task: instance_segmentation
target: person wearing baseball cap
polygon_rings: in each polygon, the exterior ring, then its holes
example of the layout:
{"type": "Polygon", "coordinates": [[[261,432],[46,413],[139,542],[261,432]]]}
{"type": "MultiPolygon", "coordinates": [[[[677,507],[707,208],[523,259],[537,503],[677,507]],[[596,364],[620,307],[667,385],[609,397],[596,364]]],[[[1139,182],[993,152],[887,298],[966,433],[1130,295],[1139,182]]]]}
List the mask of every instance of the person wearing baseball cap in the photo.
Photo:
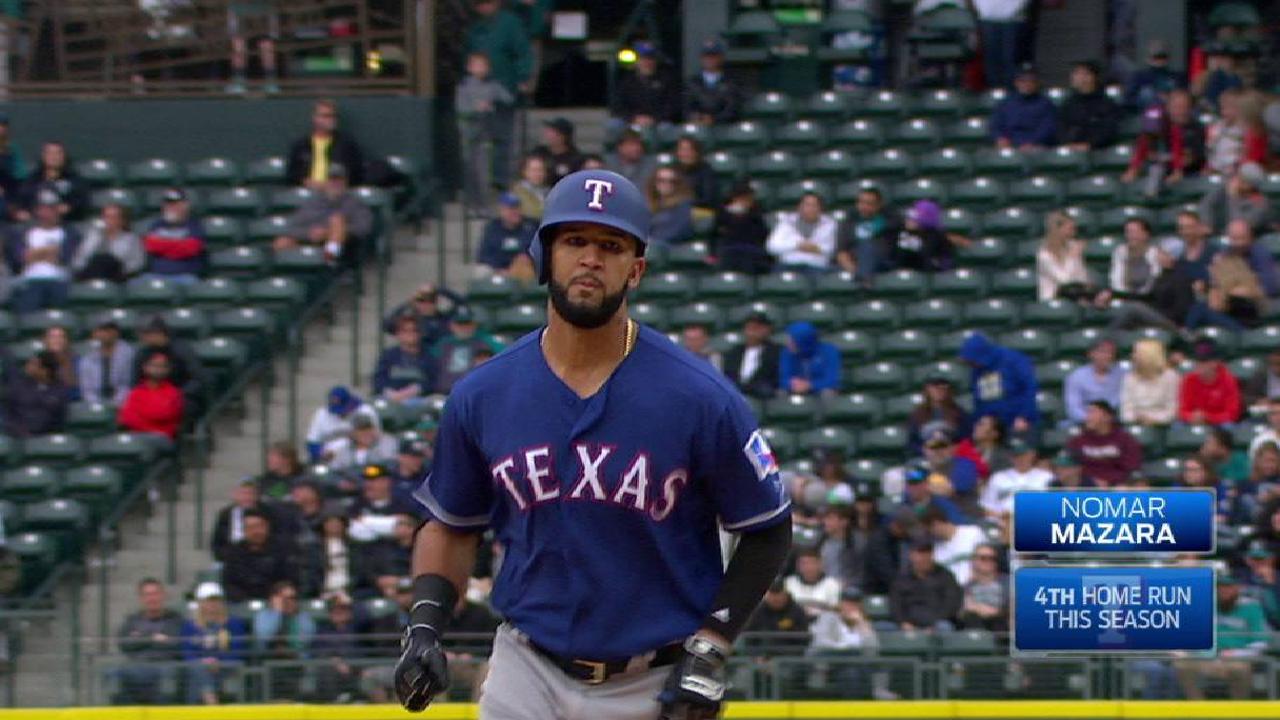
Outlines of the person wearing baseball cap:
{"type": "Polygon", "coordinates": [[[1080,60],[1073,63],[1070,76],[1071,94],[1064,100],[1060,110],[1060,122],[1058,137],[1062,144],[1078,152],[1109,147],[1114,143],[1118,130],[1121,112],[1115,101],[1108,96],[1101,82],[1102,69],[1095,60],[1080,60]]]}
{"type": "Polygon", "coordinates": [[[322,247],[327,262],[336,263],[343,259],[351,259],[351,249],[355,243],[368,239],[373,229],[374,218],[372,212],[350,189],[350,169],[339,163],[332,163],[327,167],[326,180],[289,216],[284,232],[274,240],[273,249],[278,252],[293,250],[303,246],[322,247]]]}
{"type": "Polygon", "coordinates": [[[1140,469],[1143,459],[1143,449],[1137,441],[1118,421],[1116,409],[1106,400],[1096,400],[1089,403],[1081,432],[1070,439],[1067,444],[1067,450],[1080,462],[1083,475],[1104,486],[1118,486],[1126,484],[1135,472],[1140,469]]]}
{"type": "Polygon", "coordinates": [[[902,225],[896,233],[890,232],[887,236],[889,263],[893,268],[934,272],[950,269],[954,261],[954,254],[951,242],[944,231],[942,209],[935,201],[922,199],[914,202],[905,214],[902,225]]]}
{"type": "Polygon", "coordinates": [[[509,277],[524,282],[533,280],[533,266],[527,252],[528,245],[536,229],[536,224],[521,214],[519,197],[507,191],[498,197],[496,215],[485,224],[476,258],[476,277],[483,277],[491,274],[509,277]]]}
{"type": "Polygon", "coordinates": [[[1037,449],[1030,439],[1020,435],[1015,435],[1008,441],[1008,448],[1012,456],[1013,462],[1012,466],[996,472],[990,478],[981,495],[981,504],[988,517],[1004,518],[1011,513],[1013,506],[1013,498],[1016,493],[1024,490],[1035,491],[1048,489],[1053,481],[1054,477],[1052,472],[1039,466],[1039,457],[1037,449]]]}
{"type": "Polygon", "coordinates": [[[191,704],[219,704],[223,682],[229,677],[229,670],[244,662],[244,654],[249,638],[249,628],[244,619],[229,614],[224,588],[219,582],[207,581],[199,584],[194,594],[197,606],[191,618],[183,622],[181,630],[182,644],[187,650],[187,659],[192,661],[188,666],[189,670],[186,703],[191,704]]]}
{"type": "Polygon", "coordinates": [[[685,82],[685,121],[701,125],[723,125],[737,121],[743,101],[743,93],[736,83],[725,76],[724,69],[725,45],[717,38],[708,38],[703,42],[700,52],[700,71],[685,82]]]}
{"type": "Polygon", "coordinates": [[[972,421],[967,411],[956,402],[954,384],[950,377],[940,372],[930,372],[924,379],[922,385],[921,402],[914,407],[908,419],[908,452],[916,456],[922,452],[924,440],[924,428],[934,422],[941,422],[953,429],[957,437],[968,437],[972,429],[972,421]]]}
{"type": "Polygon", "coordinates": [[[1194,342],[1190,353],[1195,363],[1193,370],[1183,377],[1180,393],[1179,420],[1189,424],[1205,424],[1214,425],[1235,423],[1239,418],[1241,410],[1241,397],[1238,380],[1222,360],[1216,344],[1211,338],[1205,337],[1194,342]]]}
{"type": "MultiPolygon", "coordinates": [[[[1255,233],[1265,232],[1269,223],[1270,208],[1266,197],[1260,189],[1266,178],[1266,170],[1257,162],[1249,160],[1226,169],[1227,182],[1218,184],[1207,191],[1198,204],[1199,212],[1206,225],[1214,232],[1225,232],[1230,221],[1243,219],[1255,233]]],[[[1236,102],[1234,93],[1224,94],[1224,102],[1230,104],[1236,102]]]]}
{"type": "Polygon", "coordinates": [[[678,80],[661,60],[660,51],[652,41],[642,40],[634,44],[633,48],[636,54],[636,61],[631,72],[624,73],[617,86],[610,108],[611,122],[615,127],[629,126],[647,128],[678,122],[680,111],[680,88],[678,80]]]}
{"type": "Polygon", "coordinates": [[[780,368],[781,347],[771,339],[775,323],[764,310],[756,310],[749,313],[744,320],[741,343],[735,345],[725,352],[722,358],[722,368],[724,373],[744,394],[762,399],[772,398],[777,393],[780,368]]]}
{"type": "Polygon", "coordinates": [[[541,135],[543,143],[535,148],[532,152],[544,158],[549,174],[549,184],[553,186],[566,176],[583,168],[584,156],[574,143],[574,124],[562,115],[554,118],[544,121],[541,135]]]}
{"type": "Polygon", "coordinates": [[[961,611],[963,603],[963,593],[953,574],[934,559],[935,545],[931,540],[919,539],[910,546],[907,569],[896,578],[891,591],[894,601],[889,604],[893,620],[904,629],[946,629],[961,611]]]}
{"type": "Polygon", "coordinates": [[[1051,100],[1041,92],[1039,76],[1034,66],[1029,63],[1024,63],[1018,67],[1013,79],[1014,90],[997,105],[991,117],[991,133],[997,148],[1012,148],[1025,151],[1033,151],[1054,145],[1056,141],[1057,125],[1057,108],[1051,100]]]}
{"type": "Polygon", "coordinates": [[[1130,78],[1124,94],[1125,104],[1128,109],[1140,111],[1155,104],[1162,103],[1169,93],[1175,89],[1187,87],[1184,75],[1170,68],[1170,56],[1168,44],[1165,40],[1157,38],[1150,41],[1147,48],[1145,66],[1137,70],[1130,78]]]}
{"type": "Polygon", "coordinates": [[[425,477],[429,469],[428,463],[431,452],[431,446],[426,440],[413,433],[408,433],[400,437],[394,474],[396,489],[407,496],[418,486],[425,477]]]}
{"type": "Polygon", "coordinates": [[[201,222],[193,216],[189,197],[182,188],[171,187],[163,191],[162,198],[161,217],[154,221],[142,235],[142,243],[147,256],[146,275],[162,278],[175,283],[190,284],[198,281],[207,268],[207,235],[201,222]]]}

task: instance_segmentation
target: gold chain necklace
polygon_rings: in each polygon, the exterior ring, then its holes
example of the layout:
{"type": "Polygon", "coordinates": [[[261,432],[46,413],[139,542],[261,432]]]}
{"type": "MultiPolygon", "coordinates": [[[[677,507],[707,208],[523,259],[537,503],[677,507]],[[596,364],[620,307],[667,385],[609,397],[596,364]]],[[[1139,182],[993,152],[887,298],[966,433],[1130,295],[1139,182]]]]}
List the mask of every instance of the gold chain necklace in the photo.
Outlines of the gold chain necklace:
{"type": "MultiPolygon", "coordinates": [[[[624,344],[624,360],[633,351],[636,340],[638,336],[638,324],[633,320],[628,317],[624,344]]],[[[545,341],[546,335],[545,328],[539,340],[539,345],[545,349],[545,341]]]]}

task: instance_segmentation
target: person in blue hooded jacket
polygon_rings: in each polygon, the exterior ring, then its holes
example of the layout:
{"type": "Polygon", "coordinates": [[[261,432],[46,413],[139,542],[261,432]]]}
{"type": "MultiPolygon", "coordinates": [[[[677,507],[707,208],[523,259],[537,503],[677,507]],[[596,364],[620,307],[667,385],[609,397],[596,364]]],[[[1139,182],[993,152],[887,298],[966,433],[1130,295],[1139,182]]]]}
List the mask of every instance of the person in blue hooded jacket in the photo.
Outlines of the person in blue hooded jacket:
{"type": "Polygon", "coordinates": [[[1013,432],[1025,432],[1035,427],[1039,420],[1036,399],[1038,386],[1032,361],[1021,352],[998,345],[981,333],[974,333],[965,340],[960,352],[960,358],[972,367],[971,386],[973,397],[973,417],[993,415],[1013,432]]]}
{"type": "Polygon", "coordinates": [[[1039,80],[1035,70],[1030,64],[1024,64],[1018,71],[1014,81],[1015,92],[1011,93],[996,106],[990,122],[991,134],[998,148],[1013,148],[1021,150],[1033,150],[1053,146],[1056,140],[1057,108],[1052,101],[1041,92],[1039,80]]]}
{"type": "Polygon", "coordinates": [[[834,393],[839,390],[841,361],[838,349],[833,345],[820,340],[817,328],[810,322],[795,322],[786,329],[790,338],[781,353],[780,364],[780,386],[783,391],[796,394],[811,394],[834,393]]]}

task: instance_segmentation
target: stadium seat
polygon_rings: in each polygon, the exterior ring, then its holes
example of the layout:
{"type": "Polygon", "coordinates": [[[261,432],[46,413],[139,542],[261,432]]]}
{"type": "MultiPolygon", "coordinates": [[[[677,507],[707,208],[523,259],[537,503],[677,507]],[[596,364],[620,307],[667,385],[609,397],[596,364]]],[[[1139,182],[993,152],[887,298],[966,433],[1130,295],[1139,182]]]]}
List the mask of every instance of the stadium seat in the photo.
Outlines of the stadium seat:
{"type": "MultiPolygon", "coordinates": [[[[937,361],[917,364],[912,369],[910,381],[913,386],[923,385],[926,380],[933,377],[942,377],[947,379],[957,387],[962,387],[967,384],[970,376],[970,369],[956,360],[945,359],[937,361]]],[[[944,347],[939,345],[940,353],[949,356],[954,354],[956,348],[948,346],[944,347]]]]}
{"type": "Polygon", "coordinates": [[[23,314],[18,318],[17,327],[19,334],[23,337],[30,338],[43,334],[49,327],[60,326],[67,328],[72,337],[80,336],[82,329],[82,323],[78,315],[72,312],[55,308],[23,314]]]}
{"type": "MultiPolygon", "coordinates": [[[[961,301],[966,301],[981,297],[987,292],[987,278],[984,272],[965,267],[959,269],[937,273],[933,275],[930,282],[931,294],[936,297],[961,301]]],[[[969,263],[962,262],[962,266],[969,263]]]]}
{"type": "Polygon", "coordinates": [[[745,163],[742,157],[724,150],[718,150],[707,155],[706,161],[716,175],[727,177],[736,177],[742,175],[745,171],[745,163]]]}
{"type": "Polygon", "coordinates": [[[50,533],[22,532],[7,537],[6,547],[17,556],[21,563],[22,592],[28,595],[39,586],[56,564],[58,559],[58,544],[50,533]]]}
{"type": "Polygon", "coordinates": [[[243,301],[243,289],[240,283],[232,279],[224,277],[213,277],[186,287],[185,302],[190,305],[201,308],[236,305],[243,301]]]}
{"type": "Polygon", "coordinates": [[[215,333],[226,336],[239,338],[249,341],[265,340],[276,328],[275,318],[265,308],[249,306],[214,311],[209,317],[211,330],[215,333]]]}
{"type": "Polygon", "coordinates": [[[874,292],[876,297],[884,299],[904,300],[922,298],[928,293],[928,281],[926,275],[918,271],[907,269],[902,269],[882,274],[875,279],[874,292]]]}
{"type": "Polygon", "coordinates": [[[239,180],[240,169],[236,162],[226,157],[211,157],[186,164],[185,178],[188,185],[220,185],[224,186],[236,184],[239,180]]]}
{"type": "Polygon", "coordinates": [[[127,282],[124,288],[123,300],[124,304],[135,309],[154,310],[170,307],[178,303],[182,296],[182,287],[172,281],[156,277],[138,277],[127,282]]]}
{"type": "Polygon", "coordinates": [[[1118,178],[1127,168],[1132,156],[1133,150],[1131,145],[1123,143],[1099,150],[1094,150],[1091,154],[1090,161],[1091,169],[1095,172],[1118,178]]]}
{"type": "Polygon", "coordinates": [[[1067,376],[1081,364],[1079,360],[1065,359],[1059,359],[1037,364],[1035,373],[1039,386],[1048,390],[1055,390],[1061,388],[1067,376]]]}
{"type": "Polygon", "coordinates": [[[1029,158],[1029,162],[1034,172],[1047,175],[1061,179],[1069,179],[1085,173],[1089,168],[1089,157],[1087,153],[1064,146],[1060,146],[1048,151],[1032,154],[1029,158]]]}
{"type": "Polygon", "coordinates": [[[909,110],[916,115],[945,118],[953,118],[961,116],[967,113],[972,106],[967,93],[950,89],[928,90],[914,100],[909,110]]]}
{"type": "Polygon", "coordinates": [[[211,252],[209,262],[211,272],[217,275],[232,277],[250,278],[258,276],[268,267],[268,254],[261,248],[244,245],[211,252]]]}
{"type": "Polygon", "coordinates": [[[928,656],[932,651],[934,644],[932,635],[921,630],[890,630],[878,632],[880,644],[879,651],[881,655],[892,657],[906,657],[923,658],[928,656]]]}
{"type": "Polygon", "coordinates": [[[1026,164],[1024,154],[1012,148],[993,148],[989,147],[975,151],[973,155],[973,162],[974,172],[979,174],[999,177],[1022,176],[1026,171],[1026,164]]]}
{"type": "Polygon", "coordinates": [[[875,26],[871,16],[866,12],[854,9],[844,10],[834,9],[824,17],[819,30],[819,44],[816,51],[817,60],[824,65],[840,63],[866,63],[870,57],[870,44],[842,44],[836,39],[847,36],[869,37],[873,31],[875,26]]]}
{"type": "Polygon", "coordinates": [[[251,243],[262,243],[269,242],[281,235],[288,234],[290,226],[287,216],[279,214],[253,218],[247,222],[245,227],[246,235],[251,243]]]}
{"type": "Polygon", "coordinates": [[[69,499],[76,500],[88,506],[95,517],[101,518],[106,512],[120,497],[123,491],[123,480],[119,472],[110,467],[101,465],[90,465],[69,470],[65,475],[60,495],[69,499]]]}
{"type": "Polygon", "coordinates": [[[240,219],[223,215],[207,215],[202,218],[202,224],[205,230],[208,243],[211,249],[217,249],[238,244],[244,241],[243,225],[240,219]]]}
{"type": "Polygon", "coordinates": [[[689,298],[694,294],[695,282],[689,275],[679,272],[669,271],[647,277],[636,292],[637,298],[652,302],[673,304],[681,302],[689,298]]]}
{"type": "Polygon", "coordinates": [[[120,286],[114,283],[103,280],[90,280],[75,283],[69,288],[67,303],[68,307],[77,310],[106,307],[117,305],[121,300],[120,286]]]}
{"type": "Polygon", "coordinates": [[[146,186],[150,185],[173,186],[179,184],[181,179],[181,169],[174,161],[164,158],[151,158],[129,164],[125,170],[125,182],[130,186],[146,186]]]}
{"type": "Polygon", "coordinates": [[[853,455],[855,451],[854,440],[854,433],[844,428],[833,426],[822,426],[805,431],[798,435],[798,448],[801,453],[812,456],[816,450],[839,450],[847,456],[853,455]]]}
{"type": "Polygon", "coordinates": [[[920,177],[899,182],[893,186],[892,194],[896,201],[903,205],[908,205],[920,200],[932,200],[941,205],[945,205],[947,197],[947,189],[945,184],[929,177],[920,177]]]}
{"type": "Polygon", "coordinates": [[[773,134],[773,145],[798,151],[808,151],[823,147],[826,143],[825,129],[820,124],[809,119],[800,119],[776,129],[773,134]]]}
{"type": "Polygon", "coordinates": [[[143,207],[136,191],[125,188],[113,187],[94,190],[90,196],[90,204],[95,210],[100,211],[109,205],[119,205],[131,213],[138,213],[143,207]]]}
{"type": "Polygon", "coordinates": [[[1024,180],[1014,181],[1007,186],[1008,201],[1030,208],[1042,210],[1058,207],[1062,202],[1064,192],[1062,184],[1053,178],[1039,175],[1024,180]]]}
{"type": "Polygon", "coordinates": [[[545,324],[545,307],[537,304],[521,304],[499,309],[495,314],[493,320],[494,329],[501,332],[510,332],[518,334],[524,334],[532,331],[545,324]]]}
{"type": "Polygon", "coordinates": [[[694,241],[667,248],[666,261],[672,270],[693,270],[706,271],[709,267],[707,260],[709,249],[707,243],[700,241],[694,241]]]}
{"type": "Polygon", "coordinates": [[[943,229],[948,233],[957,233],[963,236],[972,237],[980,232],[981,224],[973,212],[966,208],[960,207],[951,207],[944,210],[943,215],[943,229]]]}
{"type": "Polygon", "coordinates": [[[885,179],[893,178],[900,179],[912,176],[915,172],[913,159],[909,153],[899,148],[886,148],[861,157],[860,173],[864,178],[885,179]]]}
{"type": "MultiPolygon", "coordinates": [[[[727,322],[731,328],[740,328],[748,316],[757,313],[762,313],[768,317],[773,325],[778,327],[784,324],[785,313],[784,306],[763,300],[754,300],[752,302],[730,307],[727,314],[727,322]]],[[[756,293],[757,298],[760,293],[756,293]]]]}
{"type": "Polygon", "coordinates": [[[1075,303],[1059,299],[1055,299],[1047,301],[1022,305],[1022,322],[1032,327],[1054,329],[1072,328],[1080,322],[1080,313],[1079,306],[1075,303]]]}
{"type": "Polygon", "coordinates": [[[801,113],[803,117],[811,118],[821,121],[831,121],[840,120],[850,115],[853,105],[850,94],[826,90],[812,94],[804,104],[801,113]]]}
{"type": "Polygon", "coordinates": [[[930,119],[917,117],[903,121],[890,127],[888,139],[890,143],[906,148],[917,150],[931,148],[940,144],[941,132],[936,123],[930,119]]]}
{"type": "Polygon", "coordinates": [[[718,149],[729,150],[737,152],[754,152],[766,147],[770,139],[768,131],[764,123],[753,120],[745,120],[741,122],[714,127],[714,142],[718,149]]]}
{"type": "Polygon", "coordinates": [[[979,176],[951,183],[949,187],[949,203],[954,206],[965,208],[975,208],[984,209],[994,207],[1004,202],[1005,197],[1004,186],[1002,182],[994,178],[979,176]]]}
{"type": "Polygon", "coordinates": [[[1178,458],[1165,458],[1144,462],[1141,471],[1144,477],[1155,487],[1168,487],[1174,485],[1180,477],[1182,472],[1182,460],[1178,458]]]}
{"type": "Polygon", "coordinates": [[[481,279],[473,280],[467,288],[467,298],[469,303],[485,306],[502,306],[510,303],[515,295],[518,283],[507,275],[492,274],[481,279]]]}
{"type": "Polygon", "coordinates": [[[973,241],[970,246],[957,249],[957,253],[959,257],[958,264],[965,267],[980,268],[997,268],[1010,266],[1013,241],[1000,237],[991,236],[979,238],[973,241]]]}
{"type": "Polygon", "coordinates": [[[788,151],[779,149],[775,149],[750,157],[747,162],[747,171],[754,178],[784,179],[793,177],[799,173],[800,161],[795,155],[788,151]]]}
{"type": "Polygon", "coordinates": [[[833,303],[823,300],[815,300],[790,306],[787,310],[787,322],[810,322],[822,331],[828,331],[840,326],[842,321],[840,308],[833,303]]]}
{"type": "Polygon", "coordinates": [[[812,295],[815,299],[822,299],[841,304],[847,304],[860,296],[862,291],[853,273],[845,271],[822,273],[813,280],[812,295]]]}
{"type": "Polygon", "coordinates": [[[703,276],[698,279],[696,294],[699,299],[710,302],[725,303],[731,303],[745,301],[753,294],[753,282],[750,276],[735,272],[721,272],[703,276]]]}
{"type": "Polygon", "coordinates": [[[761,428],[761,432],[780,461],[790,460],[796,456],[796,440],[793,433],[785,429],[765,426],[761,428]]]}
{"type": "Polygon", "coordinates": [[[847,393],[824,399],[822,403],[822,421],[829,424],[850,425],[856,427],[863,427],[871,425],[879,421],[881,413],[880,400],[874,396],[862,393],[847,393]]]}
{"type": "Polygon", "coordinates": [[[951,657],[964,656],[982,656],[995,654],[997,650],[995,637],[990,631],[982,629],[967,629],[943,633],[939,634],[939,640],[938,651],[941,656],[951,657]]]}
{"type": "Polygon", "coordinates": [[[781,271],[762,276],[757,279],[754,297],[767,301],[775,301],[783,303],[791,303],[798,302],[809,296],[811,289],[810,279],[808,275],[792,271],[781,271]]]}
{"type": "Polygon", "coordinates": [[[968,175],[973,171],[969,153],[960,148],[952,147],[944,147],[932,152],[922,153],[916,157],[916,167],[918,172],[924,175],[938,177],[963,177],[968,175]]]}
{"type": "Polygon", "coordinates": [[[670,318],[672,325],[676,328],[681,328],[697,324],[703,325],[712,333],[718,332],[724,329],[725,319],[725,313],[713,303],[697,302],[692,304],[677,306],[672,309],[670,318]]]}
{"type": "Polygon", "coordinates": [[[834,190],[830,184],[820,179],[806,178],[783,184],[779,187],[773,198],[777,207],[784,210],[790,210],[795,208],[801,198],[807,194],[817,194],[828,207],[834,200],[834,190]]]}
{"type": "Polygon", "coordinates": [[[116,162],[110,159],[102,158],[95,158],[77,164],[76,169],[81,178],[92,187],[106,187],[115,185],[121,181],[122,174],[116,162]]]}
{"type": "Polygon", "coordinates": [[[890,603],[888,596],[882,595],[866,595],[863,600],[863,608],[866,613],[868,619],[873,622],[882,621],[891,621],[892,615],[890,603]]]}
{"type": "MultiPolygon", "coordinates": [[[[1280,349],[1280,326],[1270,325],[1249,330],[1241,335],[1239,348],[1241,352],[1260,355],[1280,349]]],[[[1248,376],[1239,376],[1243,379],[1248,376]]]]}
{"type": "Polygon", "coordinates": [[[900,364],[882,361],[857,366],[853,369],[846,384],[851,391],[875,394],[892,393],[905,389],[907,382],[906,372],[900,364]]]}
{"type": "Polygon", "coordinates": [[[949,144],[976,149],[989,147],[992,141],[990,133],[988,116],[972,116],[952,122],[943,129],[943,140],[949,144]]]}
{"type": "Polygon", "coordinates": [[[253,185],[283,185],[286,180],[286,164],[284,158],[279,156],[269,156],[252,161],[244,168],[244,179],[246,183],[253,185]]]}
{"type": "Polygon", "coordinates": [[[271,190],[267,196],[266,211],[274,213],[288,213],[292,212],[312,198],[315,194],[311,189],[303,187],[290,187],[271,190]]]}
{"type": "Polygon", "coordinates": [[[843,367],[848,370],[864,362],[874,358],[875,347],[874,338],[868,333],[861,330],[847,328],[827,335],[824,339],[836,347],[840,354],[843,367]]]}
{"type": "Polygon", "coordinates": [[[1037,328],[1029,327],[1000,334],[998,342],[1006,347],[1020,351],[1027,355],[1034,361],[1047,361],[1054,357],[1055,343],[1052,335],[1037,328]]]}
{"type": "Polygon", "coordinates": [[[630,317],[640,323],[662,331],[666,330],[668,326],[668,314],[666,308],[652,303],[641,302],[628,305],[628,310],[630,317]]]}
{"type": "Polygon", "coordinates": [[[66,422],[66,429],[68,433],[81,437],[93,437],[115,431],[116,415],[116,407],[98,402],[74,402],[68,406],[66,422]]]}
{"type": "Polygon", "coordinates": [[[174,335],[185,340],[191,340],[203,338],[209,331],[209,321],[204,311],[197,308],[181,307],[170,309],[162,313],[162,317],[174,335]]]}
{"type": "Polygon", "coordinates": [[[273,250],[271,254],[270,269],[275,273],[282,275],[307,275],[326,272],[331,268],[330,262],[326,259],[322,248],[314,245],[307,245],[296,248],[281,250],[273,250]]]}
{"type": "Polygon", "coordinates": [[[1021,239],[1026,238],[1036,233],[1042,226],[1040,214],[1023,207],[1015,206],[1010,206],[985,214],[982,219],[983,232],[994,236],[1021,239]]]}
{"type": "Polygon", "coordinates": [[[873,120],[865,118],[858,118],[843,123],[831,129],[828,134],[828,142],[831,147],[851,151],[868,151],[879,147],[885,142],[885,137],[883,129],[879,123],[873,120]]]}
{"type": "Polygon", "coordinates": [[[993,276],[990,285],[992,293],[997,296],[1015,298],[1025,301],[1030,301],[1036,297],[1037,289],[1037,280],[1034,270],[1030,268],[1022,267],[999,272],[993,276]]]}
{"type": "MultiPolygon", "coordinates": [[[[823,152],[812,154],[804,164],[803,172],[808,175],[818,178],[828,178],[837,179],[846,177],[855,173],[856,167],[854,156],[844,150],[836,149],[830,149],[823,152]]],[[[834,197],[828,199],[834,200],[834,197]]]]}
{"type": "Polygon", "coordinates": [[[1131,219],[1137,218],[1145,220],[1150,224],[1154,223],[1156,214],[1147,208],[1131,205],[1116,207],[1110,207],[1097,213],[1097,221],[1094,228],[1096,232],[1122,234],[1124,225],[1131,219]]]}
{"type": "Polygon", "coordinates": [[[34,464],[6,471],[0,484],[0,496],[9,501],[25,504],[41,501],[54,496],[62,489],[62,472],[54,467],[34,464]]]}
{"type": "Polygon", "coordinates": [[[899,308],[894,304],[883,300],[870,300],[847,306],[844,315],[844,326],[848,328],[870,330],[878,332],[884,332],[896,328],[900,320],[899,308]]]}
{"type": "Polygon", "coordinates": [[[777,122],[787,119],[793,111],[792,102],[786,94],[774,91],[769,91],[757,94],[749,99],[742,109],[743,115],[747,118],[777,122]]]}
{"type": "Polygon", "coordinates": [[[857,112],[862,115],[883,118],[892,118],[900,116],[904,113],[908,103],[905,94],[892,90],[878,90],[867,95],[857,107],[857,112]]]}
{"type": "Polygon", "coordinates": [[[774,426],[795,430],[813,427],[817,422],[820,415],[821,405],[816,396],[791,394],[770,399],[765,402],[763,417],[762,421],[774,426]]]}
{"type": "Polygon", "coordinates": [[[906,328],[881,335],[877,338],[877,353],[879,357],[888,360],[898,360],[906,362],[916,362],[932,359],[936,351],[933,337],[929,333],[927,329],[917,328],[906,328]]]}
{"type": "Polygon", "coordinates": [[[959,323],[961,316],[959,308],[956,304],[949,300],[935,297],[915,302],[905,307],[903,313],[903,321],[905,325],[922,329],[953,328],[959,323]]]}
{"type": "Polygon", "coordinates": [[[1207,436],[1208,427],[1201,425],[1187,425],[1179,423],[1171,426],[1164,439],[1165,450],[1172,455],[1182,456],[1198,450],[1207,436]]]}

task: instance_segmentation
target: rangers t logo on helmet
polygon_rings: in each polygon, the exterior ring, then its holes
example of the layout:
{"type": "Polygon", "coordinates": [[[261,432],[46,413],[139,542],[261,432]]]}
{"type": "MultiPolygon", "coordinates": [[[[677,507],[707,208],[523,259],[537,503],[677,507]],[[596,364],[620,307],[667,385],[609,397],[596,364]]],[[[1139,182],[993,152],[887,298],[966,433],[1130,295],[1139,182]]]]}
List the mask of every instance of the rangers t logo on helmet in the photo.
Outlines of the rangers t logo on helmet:
{"type": "Polygon", "coordinates": [[[616,173],[601,169],[594,169],[575,172],[563,178],[550,190],[545,199],[542,221],[527,250],[533,260],[539,283],[545,284],[549,278],[548,249],[553,238],[551,231],[558,225],[570,223],[590,223],[604,225],[634,237],[638,243],[638,254],[643,255],[650,231],[651,213],[643,193],[628,179],[616,173]]]}
{"type": "Polygon", "coordinates": [[[584,183],[584,189],[589,193],[591,198],[587,204],[587,208],[598,211],[604,211],[603,197],[613,193],[613,184],[608,181],[596,178],[588,178],[584,183]]]}

